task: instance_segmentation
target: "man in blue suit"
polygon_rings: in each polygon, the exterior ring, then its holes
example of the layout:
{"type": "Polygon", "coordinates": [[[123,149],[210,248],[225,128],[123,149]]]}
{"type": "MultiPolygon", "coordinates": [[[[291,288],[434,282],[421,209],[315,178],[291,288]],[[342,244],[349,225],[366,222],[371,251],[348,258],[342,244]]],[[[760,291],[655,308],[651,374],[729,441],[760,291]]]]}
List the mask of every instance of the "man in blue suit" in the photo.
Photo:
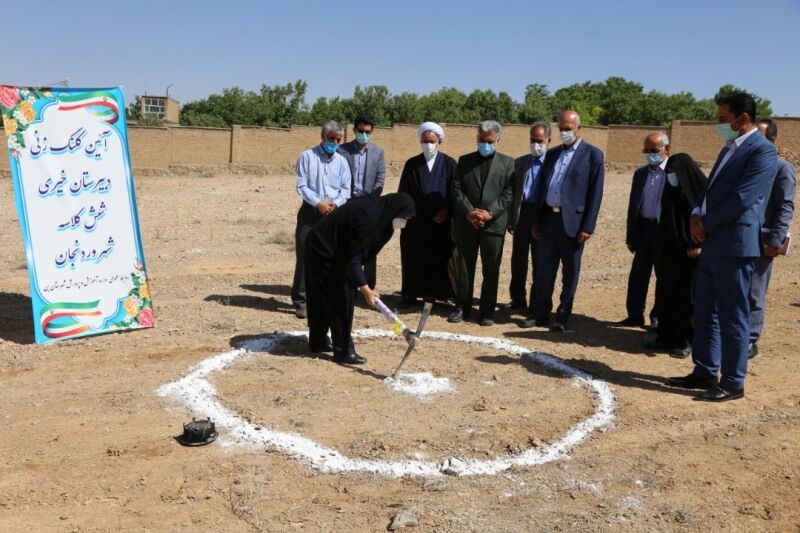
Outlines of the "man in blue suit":
{"type": "Polygon", "coordinates": [[[533,217],[533,236],[538,239],[538,257],[534,276],[534,296],[531,316],[520,323],[520,327],[548,326],[553,303],[552,296],[559,267],[561,263],[563,284],[555,319],[550,330],[564,332],[571,314],[579,277],[582,253],[585,243],[594,232],[603,194],[604,174],[604,160],[602,152],[597,148],[582,140],[580,116],[576,111],[568,110],[560,115],[558,126],[562,144],[548,151],[540,175],[535,213],[533,217]]]}
{"type": "Polygon", "coordinates": [[[757,109],[752,95],[738,91],[717,97],[717,131],[728,141],[718,157],[705,188],[698,200],[691,218],[691,237],[702,246],[696,274],[694,302],[694,336],[692,350],[695,367],[690,375],[667,379],[667,385],[693,389],[707,389],[695,399],[718,402],[744,397],[744,384],[747,368],[750,325],[750,308],[748,300],[753,270],[760,253],[760,233],[762,213],[777,169],[777,156],[775,146],[758,132],[754,122],[757,109]]]}
{"type": "MultiPolygon", "coordinates": [[[[778,170],[771,190],[768,196],[761,229],[762,245],[761,256],[757,259],[751,282],[750,300],[750,318],[751,325],[748,352],[748,359],[758,355],[758,341],[763,329],[766,292],[770,281],[773,259],[779,255],[787,253],[784,247],[787,242],[788,231],[793,217],[796,186],[795,166],[782,158],[778,158],[778,170]]],[[[778,134],[777,126],[773,120],[766,118],[758,120],[757,125],[758,131],[774,144],[778,134]]]]}
{"type": "MultiPolygon", "coordinates": [[[[622,326],[635,327],[643,327],[646,300],[651,274],[655,270],[657,278],[660,270],[660,243],[659,222],[661,207],[661,198],[666,178],[665,168],[669,154],[669,138],[665,132],[660,131],[651,133],[645,137],[643,151],[646,164],[635,171],[633,178],[627,215],[626,236],[626,244],[630,252],[634,254],[628,281],[626,303],[627,317],[618,323],[622,326]]],[[[650,320],[653,327],[657,327],[657,312],[655,303],[650,313],[650,320]]]]}
{"type": "MultiPolygon", "coordinates": [[[[339,146],[339,152],[348,162],[351,173],[351,199],[366,197],[376,198],[381,196],[385,180],[385,158],[383,148],[371,142],[374,130],[374,121],[370,115],[360,115],[355,119],[353,131],[355,139],[339,146]]],[[[364,266],[365,274],[370,288],[374,289],[376,282],[376,258],[372,257],[364,266]]]]}

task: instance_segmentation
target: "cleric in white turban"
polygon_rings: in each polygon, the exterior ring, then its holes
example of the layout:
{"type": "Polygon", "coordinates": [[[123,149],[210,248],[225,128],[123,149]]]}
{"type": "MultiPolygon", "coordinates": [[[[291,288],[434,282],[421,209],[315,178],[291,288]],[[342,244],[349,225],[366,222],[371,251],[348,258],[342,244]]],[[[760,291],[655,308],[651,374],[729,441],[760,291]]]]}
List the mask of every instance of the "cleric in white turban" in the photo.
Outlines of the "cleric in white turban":
{"type": "Polygon", "coordinates": [[[427,121],[429,122],[423,122],[418,129],[418,137],[422,137],[426,132],[433,132],[438,139],[439,143],[443,142],[445,137],[445,133],[442,127],[438,123],[427,121]]]}
{"type": "Polygon", "coordinates": [[[417,129],[421,153],[409,159],[405,164],[400,180],[399,191],[409,193],[414,200],[417,216],[409,221],[401,233],[402,299],[399,307],[408,308],[416,304],[418,300],[446,302],[452,291],[447,266],[454,247],[451,234],[452,212],[450,186],[456,171],[456,160],[438,150],[445,137],[444,128],[433,122],[425,122],[417,129]]]}

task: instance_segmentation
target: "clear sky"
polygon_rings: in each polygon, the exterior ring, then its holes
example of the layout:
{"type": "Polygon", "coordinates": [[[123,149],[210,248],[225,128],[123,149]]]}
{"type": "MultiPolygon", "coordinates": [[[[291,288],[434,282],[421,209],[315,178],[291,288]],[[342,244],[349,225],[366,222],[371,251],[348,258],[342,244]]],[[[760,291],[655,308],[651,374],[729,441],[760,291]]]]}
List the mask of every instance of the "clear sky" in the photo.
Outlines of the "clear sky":
{"type": "Polygon", "coordinates": [[[171,83],[170,94],[183,103],[235,86],[251,89],[303,79],[309,83],[308,103],[320,96],[351,96],[355,85],[385,84],[393,94],[405,91],[425,93],[450,85],[468,93],[476,88],[505,91],[520,102],[529,83],[546,83],[552,90],[577,82],[604,80],[616,75],[642,83],[645,89],[668,92],[689,91],[699,98],[711,97],[723,83],[732,83],[771,99],[776,115],[800,116],[800,0],[667,0],[660,2],[596,0],[549,1],[526,0],[464,1],[447,0],[332,2],[291,0],[275,1],[144,0],[111,3],[41,0],[32,6],[27,2],[2,2],[4,62],[0,83],[40,85],[68,78],[72,87],[123,85],[128,101],[138,94],[163,94],[171,83]]]}

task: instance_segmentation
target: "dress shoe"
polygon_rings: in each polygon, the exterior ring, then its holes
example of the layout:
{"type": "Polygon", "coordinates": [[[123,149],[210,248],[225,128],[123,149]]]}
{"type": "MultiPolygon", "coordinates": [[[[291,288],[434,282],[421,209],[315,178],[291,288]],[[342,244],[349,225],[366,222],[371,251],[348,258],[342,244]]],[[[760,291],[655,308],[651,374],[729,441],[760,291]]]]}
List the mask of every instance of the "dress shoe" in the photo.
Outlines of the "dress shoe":
{"type": "Polygon", "coordinates": [[[644,319],[642,318],[637,319],[631,317],[627,317],[627,318],[616,323],[618,326],[629,327],[644,327],[644,319]]]}
{"type": "Polygon", "coordinates": [[[650,325],[647,329],[647,331],[652,332],[657,332],[658,330],[658,325],[659,323],[658,318],[652,318],[651,321],[650,325]]]}
{"type": "Polygon", "coordinates": [[[447,318],[447,322],[452,323],[458,323],[462,322],[464,318],[464,314],[463,310],[458,306],[447,318]]]}
{"type": "Polygon", "coordinates": [[[562,332],[560,333],[566,332],[566,324],[562,323],[558,321],[555,321],[550,327],[550,331],[557,332],[562,332]]]}
{"type": "Polygon", "coordinates": [[[687,358],[692,355],[692,350],[691,346],[688,346],[684,348],[678,348],[672,349],[669,353],[670,357],[681,359],[687,358]]]}
{"type": "Polygon", "coordinates": [[[295,308],[295,314],[296,318],[301,319],[305,319],[307,316],[307,310],[306,305],[302,304],[304,305],[297,305],[295,308]]]}
{"type": "Polygon", "coordinates": [[[334,361],[339,364],[356,365],[364,364],[366,362],[366,358],[363,357],[354,352],[351,352],[346,354],[335,354],[333,358],[334,361]]]}
{"type": "Polygon", "coordinates": [[[755,342],[751,342],[748,346],[748,359],[752,359],[757,356],[759,352],[757,343],[755,342]]]}
{"type": "Polygon", "coordinates": [[[314,346],[309,344],[310,353],[314,354],[317,353],[324,353],[328,352],[329,353],[334,351],[333,345],[329,339],[323,345],[319,346],[314,346]]]}
{"type": "Polygon", "coordinates": [[[667,386],[690,389],[709,389],[718,386],[718,378],[714,376],[704,377],[697,377],[690,373],[689,375],[680,377],[673,377],[669,378],[664,382],[667,386]]]}
{"type": "Polygon", "coordinates": [[[499,305],[498,308],[504,311],[521,311],[525,309],[525,304],[514,301],[499,305]]]}
{"type": "Polygon", "coordinates": [[[725,388],[719,385],[717,385],[701,393],[694,398],[699,401],[720,402],[744,398],[744,389],[731,389],[725,388]]]}
{"type": "Polygon", "coordinates": [[[479,325],[482,326],[491,326],[495,323],[493,319],[488,317],[484,317],[479,320],[479,325]]]}

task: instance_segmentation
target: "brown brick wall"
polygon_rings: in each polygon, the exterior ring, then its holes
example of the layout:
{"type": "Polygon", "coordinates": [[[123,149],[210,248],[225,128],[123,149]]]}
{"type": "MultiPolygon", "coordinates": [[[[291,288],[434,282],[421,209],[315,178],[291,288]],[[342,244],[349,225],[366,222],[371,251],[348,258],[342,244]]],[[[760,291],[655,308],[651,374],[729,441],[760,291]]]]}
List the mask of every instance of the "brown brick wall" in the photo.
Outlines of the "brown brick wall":
{"type": "Polygon", "coordinates": [[[778,131],[777,145],[782,148],[790,150],[796,155],[800,155],[800,118],[794,117],[776,117],[775,120],[778,131]]]}
{"type": "Polygon", "coordinates": [[[676,121],[672,125],[671,148],[672,154],[685,152],[705,168],[710,170],[724,142],[716,132],[713,122],[676,121]]]}
{"type": "MultiPolygon", "coordinates": [[[[608,161],[618,165],[640,165],[644,164],[644,158],[642,151],[644,140],[646,136],[655,131],[664,131],[663,128],[659,128],[654,126],[639,126],[611,125],[608,131],[608,144],[606,154],[606,158],[608,161]]],[[[671,133],[667,130],[668,135],[671,133]]]]}
{"type": "Polygon", "coordinates": [[[131,154],[131,163],[134,168],[164,168],[170,166],[171,142],[170,130],[166,128],[141,127],[129,126],[128,129],[129,147],[131,154]]]}
{"type": "MultiPolygon", "coordinates": [[[[319,128],[315,126],[297,126],[287,129],[236,126],[231,129],[176,127],[157,128],[129,126],[130,148],[133,168],[167,170],[176,166],[229,168],[230,164],[257,167],[272,173],[292,172],[299,153],[319,143],[319,128]]],[[[622,126],[597,127],[583,126],[583,138],[603,151],[609,164],[638,165],[642,162],[641,148],[644,137],[657,127],[622,126]]],[[[723,143],[716,133],[712,122],[676,121],[669,131],[673,153],[687,152],[707,169],[713,163],[723,143]]],[[[385,149],[389,174],[397,175],[407,159],[419,153],[417,125],[396,125],[390,128],[375,128],[374,141],[385,149]]],[[[476,125],[445,125],[446,137],[441,150],[455,158],[476,149],[476,125]]],[[[529,153],[529,126],[523,125],[505,125],[498,149],[503,153],[515,157],[529,153]]],[[[779,116],[776,120],[779,130],[778,145],[800,155],[800,118],[779,116]]],[[[8,173],[9,166],[8,157],[0,157],[0,172],[8,173]]],[[[551,136],[553,145],[559,143],[557,127],[553,123],[551,136]]],[[[352,138],[352,125],[348,125],[345,138],[352,138]]]]}
{"type": "Polygon", "coordinates": [[[227,129],[170,127],[170,164],[175,165],[193,165],[226,166],[231,162],[231,130],[227,129]]]}

